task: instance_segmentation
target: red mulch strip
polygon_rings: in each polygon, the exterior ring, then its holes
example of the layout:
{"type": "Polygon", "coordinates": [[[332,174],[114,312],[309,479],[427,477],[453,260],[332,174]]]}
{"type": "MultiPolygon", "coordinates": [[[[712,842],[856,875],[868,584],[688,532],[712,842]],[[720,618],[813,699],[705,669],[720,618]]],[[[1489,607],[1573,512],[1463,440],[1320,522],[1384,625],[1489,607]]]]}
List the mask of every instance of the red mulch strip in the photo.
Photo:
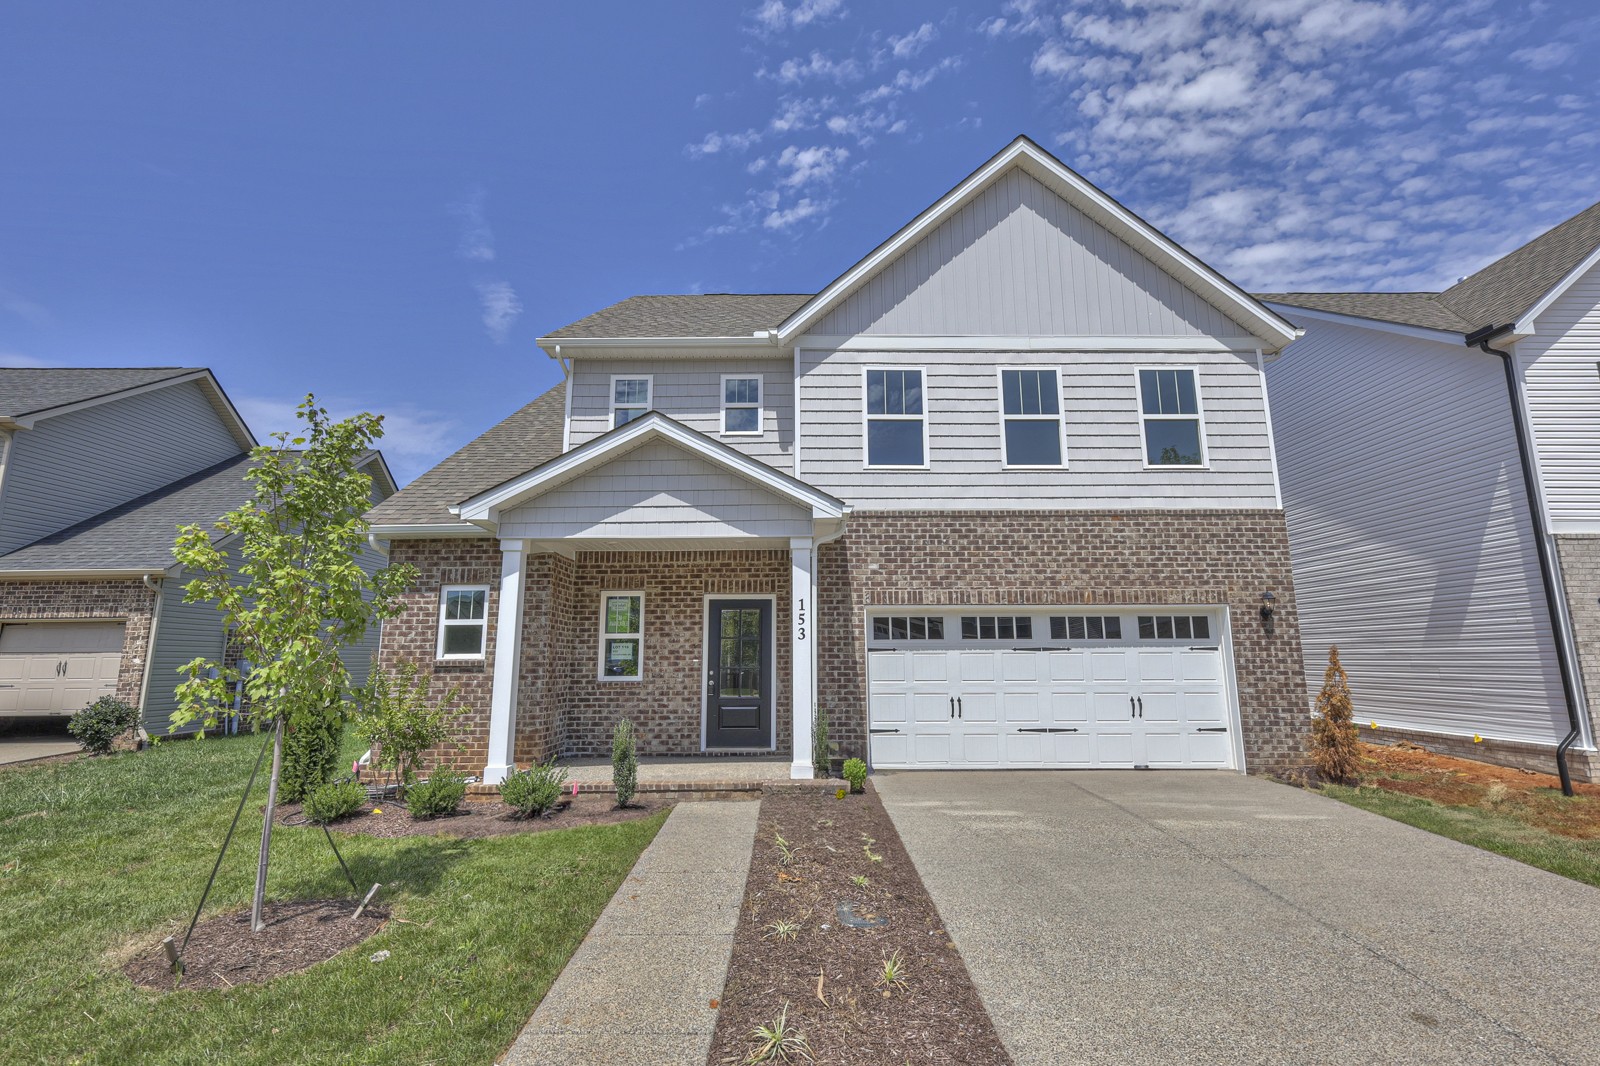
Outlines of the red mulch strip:
{"type": "MultiPolygon", "coordinates": [[[[340,899],[273,902],[265,906],[265,927],[259,935],[251,932],[249,910],[219,916],[197,924],[183,956],[185,972],[179,987],[209,989],[263,982],[282,975],[297,972],[334,956],[375,934],[389,918],[387,910],[369,906],[359,919],[351,919],[360,901],[340,899]]],[[[173,990],[175,981],[159,943],[125,963],[123,972],[136,986],[163,991],[173,990]]]]}
{"type": "Polygon", "coordinates": [[[1574,782],[1575,798],[1562,797],[1558,776],[1473,761],[1432,752],[1416,744],[1375,745],[1363,742],[1359,775],[1362,783],[1452,806],[1477,806],[1511,815],[1528,824],[1559,835],[1577,839],[1600,839],[1600,784],[1574,782]]]}
{"type": "MultiPolygon", "coordinates": [[[[329,828],[337,832],[384,838],[437,835],[469,839],[511,834],[530,833],[592,825],[605,825],[647,817],[669,807],[670,803],[638,796],[626,809],[616,809],[613,795],[602,793],[580,793],[577,797],[563,800],[560,808],[547,817],[524,819],[498,800],[469,800],[457,813],[428,819],[414,819],[406,808],[391,801],[370,804],[362,811],[330,824],[329,828]]],[[[280,806],[276,824],[294,826],[307,825],[299,803],[280,806]]]]}
{"type": "Polygon", "coordinates": [[[787,1003],[789,1027],[804,1036],[817,1062],[831,1064],[965,1064],[969,1066],[1010,1063],[943,923],[875,792],[841,799],[817,786],[767,791],[760,810],[758,832],[726,986],[721,1002],[710,1063],[742,1063],[758,1044],[753,1028],[773,1023],[787,1003]],[[852,903],[857,917],[888,919],[885,928],[859,929],[842,926],[836,910],[840,902],[852,903]],[[904,985],[883,984],[883,962],[898,955],[903,965],[904,985]],[[782,938],[768,926],[778,921],[796,921],[800,929],[793,939],[782,938]],[[774,837],[781,833],[795,857],[785,864],[774,837]],[[864,889],[851,881],[856,874],[869,879],[864,889]]]}

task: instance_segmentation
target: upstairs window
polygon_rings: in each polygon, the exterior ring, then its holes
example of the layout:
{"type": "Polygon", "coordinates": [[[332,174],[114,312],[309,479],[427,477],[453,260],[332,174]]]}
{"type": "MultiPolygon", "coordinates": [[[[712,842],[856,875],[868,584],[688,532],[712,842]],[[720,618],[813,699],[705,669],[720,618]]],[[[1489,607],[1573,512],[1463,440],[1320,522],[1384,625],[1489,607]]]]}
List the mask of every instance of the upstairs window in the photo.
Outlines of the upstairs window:
{"type": "Polygon", "coordinates": [[[612,428],[617,428],[646,414],[652,408],[652,378],[646,377],[612,377],[611,382],[612,428]]]}
{"type": "Polygon", "coordinates": [[[485,657],[487,617],[486,609],[489,591],[488,586],[446,586],[441,589],[437,656],[441,659],[481,659],[485,657]]]}
{"type": "Polygon", "coordinates": [[[865,373],[866,405],[866,467],[922,467],[926,465],[926,424],[923,393],[923,371],[919,369],[868,368],[865,373]]]}
{"type": "Polygon", "coordinates": [[[758,376],[734,376],[724,375],[722,379],[722,434],[727,435],[760,434],[762,430],[763,414],[762,407],[762,378],[758,376]]]}
{"type": "Polygon", "coordinates": [[[1004,464],[1013,467],[1053,467],[1062,465],[1062,424],[1058,373],[1055,368],[1043,369],[1000,369],[1004,464]]]}
{"type": "Polygon", "coordinates": [[[1195,370],[1191,368],[1138,370],[1138,387],[1146,466],[1157,467],[1204,465],[1203,433],[1195,370]]]}

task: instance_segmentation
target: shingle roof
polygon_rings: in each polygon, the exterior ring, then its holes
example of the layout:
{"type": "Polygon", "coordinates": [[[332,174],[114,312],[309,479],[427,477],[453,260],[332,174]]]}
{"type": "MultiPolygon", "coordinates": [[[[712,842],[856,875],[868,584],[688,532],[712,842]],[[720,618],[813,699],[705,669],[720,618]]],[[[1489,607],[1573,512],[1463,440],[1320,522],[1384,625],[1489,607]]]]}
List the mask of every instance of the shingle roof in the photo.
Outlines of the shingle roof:
{"type": "Polygon", "coordinates": [[[1401,293],[1292,293],[1255,293],[1256,298],[1262,301],[1402,324],[1461,333],[1469,332],[1474,326],[1441,304],[1436,293],[1417,292],[1401,293]]]}
{"type": "Polygon", "coordinates": [[[565,398],[565,383],[552,388],[420,476],[366,514],[369,521],[375,524],[451,523],[458,521],[448,508],[554,458],[562,453],[565,398]]]}
{"type": "Polygon", "coordinates": [[[634,296],[612,305],[548,334],[551,339],[666,337],[748,337],[760,330],[774,329],[809,300],[814,294],[716,294],[634,296]]]}
{"type": "Polygon", "coordinates": [[[250,464],[249,455],[239,455],[0,557],[0,576],[9,571],[94,569],[161,570],[174,565],[172,550],[178,526],[188,524],[207,525],[250,498],[254,489],[243,477],[250,464]]]}
{"type": "Polygon", "coordinates": [[[162,367],[116,368],[0,368],[0,418],[17,418],[73,403],[105,396],[187,374],[199,372],[198,368],[162,367]]]}
{"type": "Polygon", "coordinates": [[[1445,290],[1440,296],[1441,302],[1476,326],[1502,326],[1514,323],[1600,245],[1600,203],[1595,204],[1445,290]]]}

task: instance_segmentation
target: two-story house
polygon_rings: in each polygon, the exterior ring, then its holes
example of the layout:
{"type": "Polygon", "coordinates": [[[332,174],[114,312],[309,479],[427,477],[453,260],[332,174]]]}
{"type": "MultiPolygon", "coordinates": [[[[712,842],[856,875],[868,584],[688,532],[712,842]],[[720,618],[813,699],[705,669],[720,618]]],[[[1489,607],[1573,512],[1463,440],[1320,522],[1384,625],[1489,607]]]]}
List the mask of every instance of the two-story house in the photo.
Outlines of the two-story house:
{"type": "Polygon", "coordinates": [[[616,720],[633,719],[645,754],[768,752],[790,759],[793,777],[810,777],[813,715],[824,712],[839,749],[887,767],[1200,767],[1284,771],[1302,760],[1306,725],[1296,607],[1262,366],[1297,330],[1029,140],[1019,138],[816,294],[634,296],[539,339],[566,379],[371,512],[374,530],[422,574],[405,615],[384,627],[382,660],[424,664],[438,688],[459,687],[471,716],[467,766],[495,782],[514,766],[553,755],[604,755],[616,720]]]}
{"type": "MultiPolygon", "coordinates": [[[[215,605],[184,603],[185,576],[172,551],[179,525],[209,525],[253,495],[246,474],[254,437],[209,369],[157,368],[0,368],[0,718],[68,716],[102,695],[114,695],[140,709],[142,726],[150,734],[168,733],[182,666],[200,656],[219,661],[225,654],[226,634],[215,605]]],[[[378,502],[394,492],[395,484],[378,452],[363,462],[378,502]]],[[[369,667],[379,636],[373,629],[364,645],[348,649],[346,662],[359,681],[369,667]]],[[[362,560],[365,566],[383,565],[375,549],[362,560]]]]}
{"type": "Polygon", "coordinates": [[[1440,293],[1290,293],[1261,296],[1307,332],[1268,372],[1311,693],[1319,686],[1329,644],[1339,646],[1363,726],[1372,740],[1407,738],[1457,754],[1548,771],[1557,749],[1566,744],[1572,774],[1593,779],[1600,768],[1594,745],[1600,712],[1600,209],[1598,203],[1440,293]]]}

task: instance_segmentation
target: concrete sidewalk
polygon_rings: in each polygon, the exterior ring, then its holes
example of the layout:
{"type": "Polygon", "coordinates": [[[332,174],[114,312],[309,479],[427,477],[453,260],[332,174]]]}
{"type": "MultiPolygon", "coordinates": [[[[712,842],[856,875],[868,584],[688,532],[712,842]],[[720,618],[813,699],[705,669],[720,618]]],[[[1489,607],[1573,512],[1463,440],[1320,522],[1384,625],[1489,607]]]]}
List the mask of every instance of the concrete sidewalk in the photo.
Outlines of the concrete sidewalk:
{"type": "Polygon", "coordinates": [[[696,802],[677,805],[501,1062],[503,1066],[589,1066],[596,1063],[648,1062],[662,1066],[705,1066],[718,1014],[710,1002],[721,997],[742,901],[760,804],[752,802],[696,802]]]}

